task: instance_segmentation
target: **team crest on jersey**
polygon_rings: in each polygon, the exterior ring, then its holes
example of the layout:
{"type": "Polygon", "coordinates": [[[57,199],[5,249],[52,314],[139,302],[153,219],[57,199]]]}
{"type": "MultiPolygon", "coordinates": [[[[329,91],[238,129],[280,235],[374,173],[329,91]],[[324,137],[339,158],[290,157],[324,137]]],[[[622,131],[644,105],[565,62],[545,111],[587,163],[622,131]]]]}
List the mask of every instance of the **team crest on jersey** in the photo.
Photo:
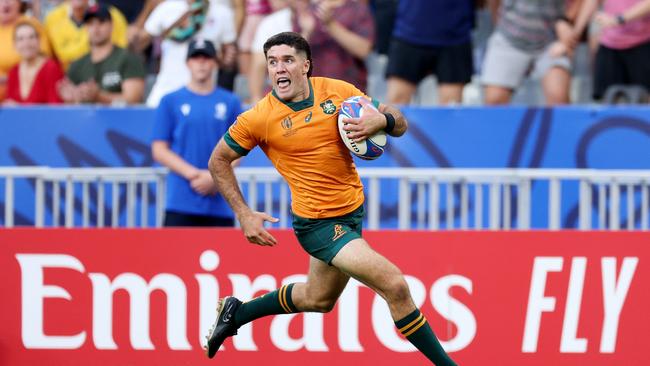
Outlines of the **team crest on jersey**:
{"type": "Polygon", "coordinates": [[[347,233],[347,231],[343,229],[342,225],[338,224],[337,224],[335,225],[334,226],[334,236],[332,237],[332,241],[335,241],[347,233]]]}
{"type": "Polygon", "coordinates": [[[311,110],[305,118],[305,123],[307,123],[311,121],[312,117],[312,113],[311,110]]]}
{"type": "Polygon", "coordinates": [[[324,113],[329,114],[333,114],[335,113],[337,108],[332,101],[328,99],[328,100],[320,104],[321,108],[322,108],[324,113]]]}

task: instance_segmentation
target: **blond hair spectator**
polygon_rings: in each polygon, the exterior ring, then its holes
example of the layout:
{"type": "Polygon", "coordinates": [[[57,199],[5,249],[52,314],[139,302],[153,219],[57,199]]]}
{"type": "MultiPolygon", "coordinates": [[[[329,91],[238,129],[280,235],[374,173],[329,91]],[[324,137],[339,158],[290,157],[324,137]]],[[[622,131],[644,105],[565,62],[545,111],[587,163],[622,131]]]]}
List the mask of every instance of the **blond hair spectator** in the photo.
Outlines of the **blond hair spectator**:
{"type": "Polygon", "coordinates": [[[58,84],[64,75],[58,63],[45,55],[40,50],[40,34],[31,22],[23,20],[16,25],[14,36],[15,48],[21,57],[21,61],[9,71],[7,85],[7,103],[14,104],[57,104],[63,102],[57,91],[58,84]]]}
{"type": "Polygon", "coordinates": [[[43,29],[41,25],[36,19],[24,16],[22,13],[22,5],[20,0],[0,0],[0,101],[4,100],[6,91],[7,74],[11,68],[20,62],[20,56],[17,52],[14,46],[14,34],[15,26],[21,21],[30,22],[40,35],[40,50],[46,55],[50,55],[50,50],[47,38],[44,35],[43,29]]]}

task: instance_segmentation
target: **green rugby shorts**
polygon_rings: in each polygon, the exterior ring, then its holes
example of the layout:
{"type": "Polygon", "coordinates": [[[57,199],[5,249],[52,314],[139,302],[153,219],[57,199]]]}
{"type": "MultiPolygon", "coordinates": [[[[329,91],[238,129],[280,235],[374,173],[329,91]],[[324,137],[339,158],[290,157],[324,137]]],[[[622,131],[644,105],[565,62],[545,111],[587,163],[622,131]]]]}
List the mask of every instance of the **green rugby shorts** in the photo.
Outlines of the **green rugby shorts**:
{"type": "Polygon", "coordinates": [[[345,215],[337,217],[321,219],[315,219],[303,218],[293,214],[293,228],[299,242],[304,249],[312,256],[330,265],[332,260],[343,247],[353,239],[361,238],[362,230],[362,223],[365,212],[363,204],[355,210],[345,215]]]}

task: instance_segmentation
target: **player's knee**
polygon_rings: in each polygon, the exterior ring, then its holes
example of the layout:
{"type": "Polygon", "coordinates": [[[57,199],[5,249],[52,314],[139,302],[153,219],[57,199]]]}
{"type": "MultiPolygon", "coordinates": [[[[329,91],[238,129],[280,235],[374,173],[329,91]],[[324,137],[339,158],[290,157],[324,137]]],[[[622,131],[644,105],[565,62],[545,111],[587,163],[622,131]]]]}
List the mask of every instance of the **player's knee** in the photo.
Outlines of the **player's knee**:
{"type": "Polygon", "coordinates": [[[332,300],[333,299],[314,299],[310,301],[309,300],[308,305],[309,311],[315,312],[326,313],[331,311],[334,307],[336,303],[336,299],[332,300]]]}
{"type": "Polygon", "coordinates": [[[332,311],[336,303],[336,300],[326,299],[324,300],[316,301],[315,306],[317,312],[326,313],[332,311]]]}
{"type": "Polygon", "coordinates": [[[399,275],[400,276],[393,276],[386,284],[386,297],[389,302],[403,302],[409,300],[411,295],[410,294],[409,288],[403,276],[399,275]]]}

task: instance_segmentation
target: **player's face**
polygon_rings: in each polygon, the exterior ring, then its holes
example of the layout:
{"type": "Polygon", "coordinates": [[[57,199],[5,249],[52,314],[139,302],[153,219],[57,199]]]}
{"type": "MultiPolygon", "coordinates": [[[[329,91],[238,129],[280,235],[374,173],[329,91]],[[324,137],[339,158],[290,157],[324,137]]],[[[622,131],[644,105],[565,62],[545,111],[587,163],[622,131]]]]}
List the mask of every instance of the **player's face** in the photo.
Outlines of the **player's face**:
{"type": "Polygon", "coordinates": [[[201,83],[211,80],[213,76],[213,73],[216,68],[216,61],[215,59],[205,55],[197,55],[192,57],[187,60],[188,69],[189,69],[192,80],[201,83]]]}
{"type": "Polygon", "coordinates": [[[309,62],[302,53],[298,53],[295,48],[285,45],[277,45],[270,48],[267,52],[267,67],[269,75],[273,88],[280,99],[289,102],[301,101],[309,97],[309,90],[307,73],[309,69],[309,62]]]}

